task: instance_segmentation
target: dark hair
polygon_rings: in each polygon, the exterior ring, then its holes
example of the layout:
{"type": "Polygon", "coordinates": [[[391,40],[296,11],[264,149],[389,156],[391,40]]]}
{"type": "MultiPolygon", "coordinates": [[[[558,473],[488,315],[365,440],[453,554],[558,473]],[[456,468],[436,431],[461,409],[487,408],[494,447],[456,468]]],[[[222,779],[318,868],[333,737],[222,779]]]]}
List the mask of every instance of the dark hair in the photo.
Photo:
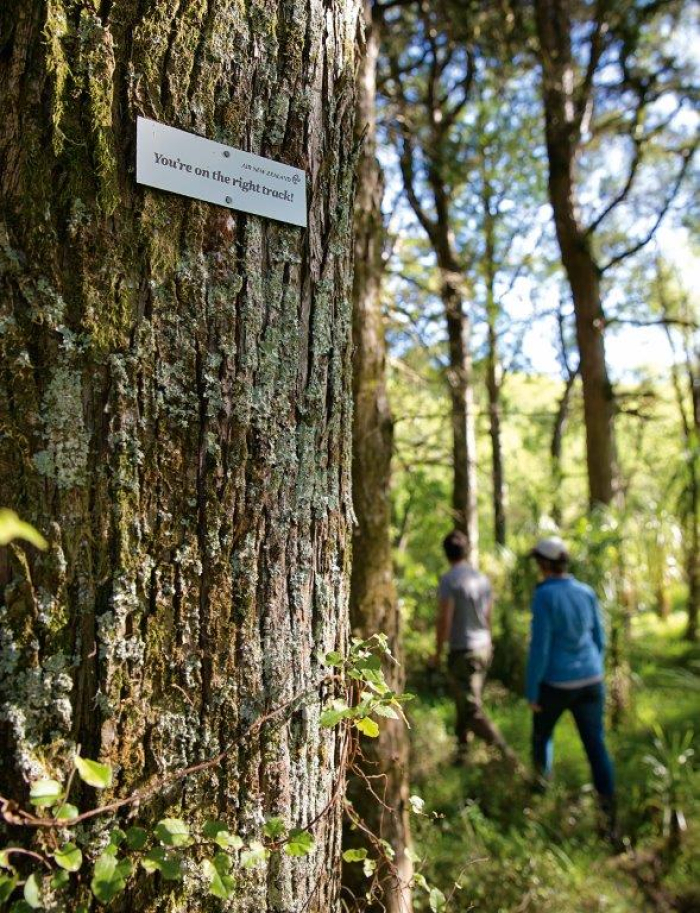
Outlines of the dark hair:
{"type": "Polygon", "coordinates": [[[567,556],[563,556],[557,559],[549,559],[536,553],[535,554],[535,559],[543,571],[555,574],[564,574],[568,568],[569,560],[567,556]]]}
{"type": "Polygon", "coordinates": [[[458,530],[454,530],[447,535],[443,541],[443,548],[446,556],[449,561],[457,561],[461,560],[466,556],[468,549],[468,540],[465,534],[458,530]]]}

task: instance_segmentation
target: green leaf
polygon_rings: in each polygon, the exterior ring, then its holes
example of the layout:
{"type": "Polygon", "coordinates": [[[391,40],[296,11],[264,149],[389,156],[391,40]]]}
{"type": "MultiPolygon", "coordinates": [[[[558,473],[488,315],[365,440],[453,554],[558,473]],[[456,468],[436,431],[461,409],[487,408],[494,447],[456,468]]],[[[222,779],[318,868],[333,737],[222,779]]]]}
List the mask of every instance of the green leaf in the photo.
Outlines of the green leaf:
{"type": "Polygon", "coordinates": [[[42,891],[42,885],[40,877],[35,873],[31,873],[25,881],[24,890],[24,899],[29,906],[33,909],[40,909],[42,905],[42,901],[41,897],[42,891]]]}
{"type": "Polygon", "coordinates": [[[182,876],[182,867],[180,858],[176,853],[169,852],[162,847],[154,847],[145,855],[141,861],[141,865],[148,873],[159,872],[165,880],[172,881],[179,880],[182,876]]]}
{"type": "Polygon", "coordinates": [[[86,783],[98,789],[105,789],[111,787],[113,777],[112,766],[76,756],[74,760],[76,768],[81,779],[86,783]]]}
{"type": "Polygon", "coordinates": [[[133,826],[126,831],[126,842],[129,848],[135,851],[143,849],[147,842],[148,838],[148,834],[146,830],[137,826],[133,826]]]}
{"type": "Polygon", "coordinates": [[[376,860],[366,858],[363,863],[363,871],[364,875],[368,878],[372,876],[376,870],[377,866],[376,860]]]}
{"type": "Polygon", "coordinates": [[[0,545],[6,545],[17,538],[26,540],[41,550],[46,550],[48,547],[48,543],[44,537],[30,524],[21,520],[17,514],[13,511],[8,509],[0,509],[0,545]]]}
{"type": "Polygon", "coordinates": [[[301,856],[306,855],[313,849],[315,842],[314,838],[307,830],[299,829],[291,829],[288,840],[284,847],[285,854],[292,856],[301,856]]]}
{"type": "Polygon", "coordinates": [[[267,820],[263,828],[265,835],[271,839],[276,840],[280,838],[285,834],[287,829],[284,820],[280,817],[274,817],[267,820]]]}
{"type": "Polygon", "coordinates": [[[52,877],[50,882],[52,889],[60,891],[68,885],[70,881],[70,876],[68,872],[60,868],[52,877]]]}
{"type": "Polygon", "coordinates": [[[63,787],[61,783],[53,779],[43,779],[32,784],[30,791],[30,803],[40,808],[53,806],[63,798],[63,787]]]}
{"type": "Polygon", "coordinates": [[[54,816],[56,820],[69,820],[78,817],[80,813],[78,808],[74,805],[67,803],[62,805],[54,811],[54,816]]]}
{"type": "Polygon", "coordinates": [[[343,656],[339,653],[335,651],[332,651],[326,654],[325,659],[326,664],[333,666],[341,666],[343,663],[343,656]]]}
{"type": "Polygon", "coordinates": [[[378,737],[379,733],[379,726],[375,721],[368,717],[363,717],[355,721],[355,726],[366,735],[372,738],[378,737]]]}
{"type": "Polygon", "coordinates": [[[379,716],[390,719],[398,720],[399,716],[393,708],[385,704],[377,703],[372,708],[374,713],[379,716]]]}
{"type": "Polygon", "coordinates": [[[446,908],[447,903],[445,895],[440,889],[434,887],[430,890],[429,897],[429,903],[432,913],[442,913],[446,908]]]}
{"type": "Polygon", "coordinates": [[[10,913],[31,913],[32,908],[27,904],[25,900],[21,899],[14,902],[10,909],[10,913]]]}
{"type": "Polygon", "coordinates": [[[265,862],[270,854],[269,850],[262,845],[259,841],[252,841],[247,849],[243,850],[241,854],[241,865],[245,868],[252,868],[265,862]]]}
{"type": "Polygon", "coordinates": [[[419,872],[415,872],[412,877],[413,886],[422,888],[424,890],[429,894],[430,889],[427,881],[424,875],[419,872]]]}
{"type": "Polygon", "coordinates": [[[122,829],[117,827],[111,830],[109,837],[109,844],[115,847],[119,847],[126,839],[126,833],[122,829]]]}
{"type": "Polygon", "coordinates": [[[354,862],[361,862],[365,860],[368,854],[367,848],[359,848],[357,849],[350,849],[344,852],[342,855],[343,860],[349,863],[354,862]]]}
{"type": "Polygon", "coordinates": [[[240,849],[243,845],[243,841],[239,836],[230,833],[226,824],[219,821],[207,820],[203,826],[202,833],[205,838],[213,842],[223,849],[240,849]]]}
{"type": "Polygon", "coordinates": [[[59,866],[69,872],[76,872],[80,870],[82,864],[83,858],[81,850],[73,843],[69,842],[64,845],[60,850],[53,854],[53,857],[59,866]]]}
{"type": "Polygon", "coordinates": [[[229,874],[220,858],[223,854],[217,854],[213,862],[209,860],[204,860],[202,867],[203,874],[209,881],[209,893],[214,896],[224,900],[228,900],[233,896],[236,885],[236,881],[234,877],[229,874]]]}
{"type": "Polygon", "coordinates": [[[9,899],[16,887],[18,879],[16,874],[8,875],[0,874],[0,903],[3,903],[9,899]]]}
{"type": "Polygon", "coordinates": [[[128,859],[117,860],[115,856],[110,853],[104,852],[96,861],[91,885],[91,889],[95,897],[103,903],[108,903],[126,888],[126,882],[132,871],[132,865],[128,859]]]}
{"type": "Polygon", "coordinates": [[[155,837],[164,845],[171,847],[182,847],[187,846],[192,842],[190,836],[189,828],[182,819],[167,818],[161,820],[156,826],[154,830],[155,837]]]}
{"type": "Polygon", "coordinates": [[[14,868],[10,862],[9,857],[9,853],[6,851],[0,851],[0,868],[10,869],[11,870],[14,868]]]}

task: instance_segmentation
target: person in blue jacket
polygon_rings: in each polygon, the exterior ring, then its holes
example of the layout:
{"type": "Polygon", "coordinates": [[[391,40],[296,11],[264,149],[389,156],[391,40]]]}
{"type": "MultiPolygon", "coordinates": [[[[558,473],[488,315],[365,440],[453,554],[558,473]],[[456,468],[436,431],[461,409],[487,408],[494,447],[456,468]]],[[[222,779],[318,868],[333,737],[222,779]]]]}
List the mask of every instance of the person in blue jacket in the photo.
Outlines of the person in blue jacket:
{"type": "Polygon", "coordinates": [[[542,579],[536,588],[532,602],[532,625],[527,671],[526,697],[533,712],[532,747],[534,764],[541,786],[551,777],[553,758],[553,731],[564,711],[571,710],[591,768],[594,784],[610,826],[614,827],[615,784],[613,766],[605,744],[604,727],[604,660],[605,638],[597,599],[593,590],[568,573],[569,556],[564,542],[558,536],[540,540],[530,554],[537,562],[542,579]]]}

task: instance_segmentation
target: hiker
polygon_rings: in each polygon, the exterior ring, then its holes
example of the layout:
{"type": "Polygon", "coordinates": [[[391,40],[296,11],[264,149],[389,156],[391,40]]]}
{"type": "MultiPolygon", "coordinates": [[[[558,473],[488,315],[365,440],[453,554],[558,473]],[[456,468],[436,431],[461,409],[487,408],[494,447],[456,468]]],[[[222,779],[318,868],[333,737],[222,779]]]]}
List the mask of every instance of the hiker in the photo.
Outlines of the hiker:
{"type": "Polygon", "coordinates": [[[493,599],[490,581],[467,562],[468,541],[464,533],[454,530],[444,540],[442,545],[451,569],[441,577],[439,585],[439,608],[436,627],[436,649],[431,661],[432,668],[440,667],[444,643],[449,639],[449,652],[447,664],[449,685],[456,707],[457,763],[463,763],[467,758],[469,732],[473,733],[498,749],[503,757],[517,767],[518,762],[499,731],[483,710],[482,694],[487,673],[492,658],[491,617],[493,599]]]}
{"type": "Polygon", "coordinates": [[[526,696],[533,713],[532,746],[533,760],[540,788],[544,788],[551,775],[553,759],[553,731],[560,716],[569,709],[572,713],[591,768],[595,788],[611,834],[614,829],[615,798],[614,769],[604,741],[604,701],[603,667],[605,639],[598,603],[594,591],[568,573],[569,556],[565,543],[558,537],[541,539],[529,554],[535,558],[542,578],[535,591],[532,603],[532,623],[527,672],[526,696]]]}

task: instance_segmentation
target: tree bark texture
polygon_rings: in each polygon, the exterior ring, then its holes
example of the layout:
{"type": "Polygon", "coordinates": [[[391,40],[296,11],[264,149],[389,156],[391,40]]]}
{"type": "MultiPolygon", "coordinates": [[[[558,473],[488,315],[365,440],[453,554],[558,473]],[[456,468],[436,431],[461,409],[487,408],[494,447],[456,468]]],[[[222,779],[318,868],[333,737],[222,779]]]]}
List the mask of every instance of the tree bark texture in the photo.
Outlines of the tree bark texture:
{"type": "MultiPolygon", "coordinates": [[[[353,537],[353,560],[350,600],[351,627],[356,635],[366,639],[376,633],[386,633],[393,656],[402,660],[400,612],[394,583],[390,527],[391,520],[390,485],[393,427],[385,380],[386,345],[381,300],[384,231],[381,208],[383,189],[382,175],[376,156],[376,67],[379,41],[378,26],[372,23],[371,3],[366,0],[364,52],[358,72],[356,129],[358,142],[364,140],[358,166],[354,229],[355,261],[353,292],[353,384],[354,402],[353,425],[353,499],[356,521],[353,537]]],[[[395,855],[393,866],[382,870],[381,888],[383,895],[375,908],[395,913],[410,913],[412,866],[405,852],[410,842],[408,811],[408,732],[403,721],[383,719],[378,739],[363,739],[360,768],[370,780],[368,785],[359,774],[349,780],[349,796],[354,808],[373,833],[390,843],[395,855]]],[[[354,862],[344,867],[343,883],[355,897],[364,897],[368,883],[361,866],[354,862]]],[[[391,665],[384,670],[388,684],[396,693],[403,690],[404,679],[401,665],[391,665]]],[[[349,830],[345,844],[362,841],[361,832],[349,830]]]]}
{"type": "MultiPolygon", "coordinates": [[[[337,803],[324,814],[342,774],[340,737],[319,727],[325,651],[346,647],[350,498],[351,366],[351,241],[356,0],[214,0],[83,3],[54,0],[13,0],[0,12],[0,272],[0,486],[2,502],[49,535],[47,554],[14,545],[5,557],[0,670],[3,705],[0,776],[16,798],[26,801],[28,780],[66,773],[71,747],[116,766],[115,793],[124,794],[146,778],[212,757],[262,714],[310,688],[307,704],[234,747],[219,768],[192,778],[160,800],[156,813],[224,818],[243,838],[259,837],[262,818],[280,814],[290,826],[304,826],[318,816],[315,851],[300,860],[281,855],[243,875],[235,911],[335,910],[341,833],[337,803]],[[310,226],[304,230],[135,185],[135,121],[138,113],[307,170],[310,226]]],[[[207,910],[194,878],[154,891],[140,883],[124,897],[122,910],[207,910]]]]}
{"type": "Polygon", "coordinates": [[[583,393],[587,464],[590,504],[609,505],[615,494],[615,460],[613,430],[614,406],[612,387],[608,377],[605,353],[604,322],[600,288],[600,271],[591,248],[590,239],[582,227],[576,205],[575,169],[580,137],[580,119],[577,115],[574,94],[574,71],[571,43],[572,26],[568,0],[536,0],[535,7],[542,73],[546,140],[549,168],[549,194],[561,256],[573,297],[583,393]]]}

